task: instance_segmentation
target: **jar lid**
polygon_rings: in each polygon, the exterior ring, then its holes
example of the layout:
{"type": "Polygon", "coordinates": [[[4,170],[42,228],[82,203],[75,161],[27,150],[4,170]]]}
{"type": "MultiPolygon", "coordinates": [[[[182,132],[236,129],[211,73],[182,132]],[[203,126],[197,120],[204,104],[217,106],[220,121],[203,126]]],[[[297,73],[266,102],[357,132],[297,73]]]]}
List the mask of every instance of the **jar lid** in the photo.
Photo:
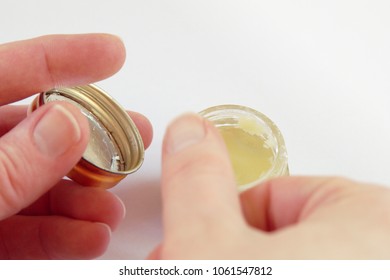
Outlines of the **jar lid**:
{"type": "Polygon", "coordinates": [[[129,174],[139,169],[143,162],[144,156],[144,148],[142,138],[136,126],[126,111],[109,95],[101,89],[94,85],[85,85],[68,88],[56,88],[42,93],[35,99],[31,105],[31,111],[49,102],[59,101],[71,103],[80,109],[83,114],[87,117],[90,127],[90,139],[86,149],[81,159],[75,167],[69,172],[68,177],[83,185],[90,186],[97,186],[107,188],[112,187],[129,174]]]}

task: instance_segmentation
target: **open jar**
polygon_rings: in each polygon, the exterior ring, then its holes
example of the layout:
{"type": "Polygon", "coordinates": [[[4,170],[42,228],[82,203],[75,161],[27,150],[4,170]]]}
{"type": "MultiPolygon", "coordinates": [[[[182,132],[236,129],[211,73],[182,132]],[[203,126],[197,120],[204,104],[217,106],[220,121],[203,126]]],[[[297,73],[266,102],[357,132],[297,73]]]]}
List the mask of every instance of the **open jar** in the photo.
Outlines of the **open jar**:
{"type": "Polygon", "coordinates": [[[214,124],[220,132],[225,142],[235,175],[237,185],[240,192],[257,185],[261,182],[274,177],[289,175],[288,162],[287,154],[284,139],[278,127],[265,115],[255,110],[248,107],[237,105],[219,105],[202,110],[199,114],[214,124]]]}

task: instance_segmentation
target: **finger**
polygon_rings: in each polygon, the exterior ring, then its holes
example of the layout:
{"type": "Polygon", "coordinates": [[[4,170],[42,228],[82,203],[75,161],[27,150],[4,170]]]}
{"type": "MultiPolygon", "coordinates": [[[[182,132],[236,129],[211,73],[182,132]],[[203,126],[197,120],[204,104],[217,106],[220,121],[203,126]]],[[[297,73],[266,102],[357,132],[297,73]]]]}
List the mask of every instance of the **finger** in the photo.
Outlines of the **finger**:
{"type": "Polygon", "coordinates": [[[41,107],[0,139],[0,220],[5,218],[19,211],[36,200],[45,193],[63,177],[77,163],[84,151],[88,142],[89,130],[88,123],[86,119],[77,108],[64,102],[54,102],[41,107]]]}
{"type": "Polygon", "coordinates": [[[148,255],[146,259],[149,260],[158,260],[162,259],[160,258],[162,245],[160,244],[152,250],[148,255]]]}
{"type": "Polygon", "coordinates": [[[0,76],[3,80],[0,84],[0,106],[14,101],[19,100],[38,92],[45,91],[54,87],[63,86],[68,86],[92,83],[110,76],[119,70],[124,63],[125,55],[125,49],[121,40],[114,36],[106,34],[85,34],[81,35],[52,35],[0,45],[0,76]]]}
{"type": "Polygon", "coordinates": [[[131,112],[129,111],[128,113],[130,117],[131,117],[138,129],[140,133],[143,140],[144,148],[147,149],[150,145],[152,141],[153,135],[153,129],[151,124],[149,120],[143,115],[137,112],[131,112]]]}
{"type": "Polygon", "coordinates": [[[108,225],[114,231],[125,216],[125,207],[123,203],[115,194],[100,188],[86,188],[75,183],[69,180],[63,180],[58,184],[45,195],[33,204],[22,210],[19,214],[24,215],[58,215],[80,220],[103,223],[108,225]]]}
{"type": "MultiPolygon", "coordinates": [[[[6,106],[0,107],[0,136],[1,136],[8,132],[25,118],[27,114],[27,106],[22,105],[18,106],[12,105],[8,105],[6,106]]],[[[151,124],[149,120],[143,115],[137,112],[128,111],[129,116],[130,116],[136,125],[142,137],[145,149],[149,147],[152,141],[153,135],[153,129],[151,124]]]]}
{"type": "Polygon", "coordinates": [[[327,204],[335,201],[347,195],[356,190],[355,183],[346,179],[325,177],[283,177],[270,180],[254,188],[248,190],[241,194],[240,199],[244,214],[247,221],[251,226],[267,231],[271,231],[295,224],[304,220],[327,204]]]}
{"type": "Polygon", "coordinates": [[[179,118],[168,127],[165,137],[163,147],[162,182],[163,206],[163,217],[165,240],[179,247],[182,240],[184,244],[194,244],[195,240],[219,237],[224,230],[235,230],[242,220],[236,186],[232,169],[226,149],[222,139],[214,127],[197,115],[188,114],[179,118]]]}
{"type": "Polygon", "coordinates": [[[0,222],[0,259],[90,259],[95,258],[103,254],[107,247],[109,242],[111,233],[109,228],[106,224],[76,220],[64,217],[57,216],[43,217],[29,217],[17,215],[0,222]]]}
{"type": "Polygon", "coordinates": [[[3,106],[1,107],[0,108],[0,137],[8,132],[20,122],[27,116],[27,106],[3,106]]]}

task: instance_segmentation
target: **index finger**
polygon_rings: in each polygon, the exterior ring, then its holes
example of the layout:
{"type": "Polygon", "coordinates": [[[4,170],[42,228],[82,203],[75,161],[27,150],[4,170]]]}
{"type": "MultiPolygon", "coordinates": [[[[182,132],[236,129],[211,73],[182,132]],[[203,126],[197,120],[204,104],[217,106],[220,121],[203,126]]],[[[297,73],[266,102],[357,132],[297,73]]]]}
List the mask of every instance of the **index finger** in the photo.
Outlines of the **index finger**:
{"type": "Polygon", "coordinates": [[[109,77],[120,69],[124,62],[125,56],[125,49],[123,43],[118,37],[107,34],[81,34],[77,35],[52,35],[0,45],[0,106],[12,102],[22,99],[38,92],[61,86],[71,86],[91,83],[109,77]]]}
{"type": "MultiPolygon", "coordinates": [[[[354,192],[360,192],[363,187],[358,188],[357,183],[341,177],[316,177],[294,176],[286,176],[269,180],[257,186],[242,193],[240,197],[243,210],[246,219],[249,224],[259,229],[266,231],[273,231],[302,222],[321,210],[330,204],[349,196],[354,192]]],[[[332,220],[337,218],[332,216],[332,220]]]]}

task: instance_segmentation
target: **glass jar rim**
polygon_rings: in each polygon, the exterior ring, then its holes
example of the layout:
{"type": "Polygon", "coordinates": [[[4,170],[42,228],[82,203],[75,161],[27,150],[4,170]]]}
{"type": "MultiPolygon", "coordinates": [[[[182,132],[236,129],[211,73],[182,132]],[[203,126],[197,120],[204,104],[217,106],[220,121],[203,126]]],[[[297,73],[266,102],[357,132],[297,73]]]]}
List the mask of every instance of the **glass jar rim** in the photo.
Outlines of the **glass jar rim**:
{"type": "Polygon", "coordinates": [[[223,125],[230,125],[222,122],[228,119],[236,121],[239,116],[247,116],[256,120],[258,124],[259,124],[269,132],[265,133],[272,136],[275,141],[273,149],[275,157],[271,168],[254,181],[238,187],[240,191],[242,191],[252,187],[269,178],[279,176],[286,172],[288,170],[287,157],[287,153],[284,139],[281,132],[275,123],[268,117],[264,114],[252,108],[243,105],[228,104],[218,105],[207,108],[199,112],[200,115],[213,123],[217,127],[223,125]]]}

